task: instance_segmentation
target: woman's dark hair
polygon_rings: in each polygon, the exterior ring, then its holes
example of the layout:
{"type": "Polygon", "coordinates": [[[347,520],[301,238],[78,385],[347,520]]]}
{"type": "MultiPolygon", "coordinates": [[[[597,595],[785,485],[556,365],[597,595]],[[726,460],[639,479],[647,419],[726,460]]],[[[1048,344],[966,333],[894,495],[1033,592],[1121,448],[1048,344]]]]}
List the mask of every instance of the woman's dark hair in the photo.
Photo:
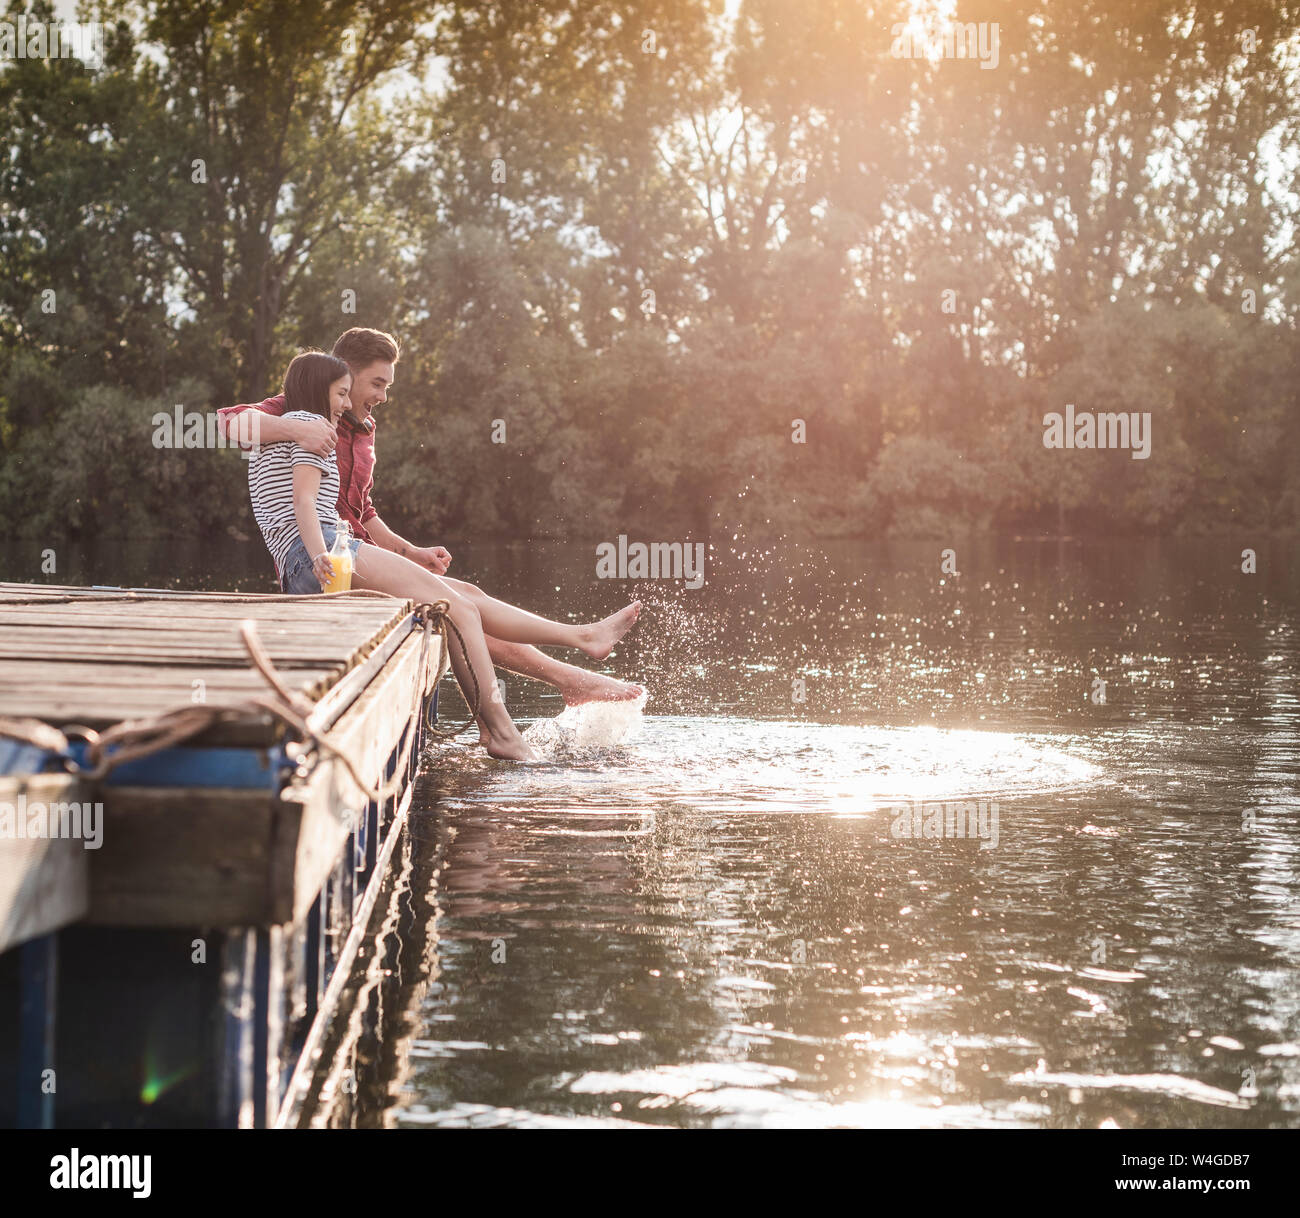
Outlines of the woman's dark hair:
{"type": "Polygon", "coordinates": [[[283,384],[286,411],[307,411],[328,418],[330,414],[329,401],[329,388],[332,383],[352,374],[346,362],[332,355],[316,350],[301,352],[292,360],[286,372],[283,384]]]}

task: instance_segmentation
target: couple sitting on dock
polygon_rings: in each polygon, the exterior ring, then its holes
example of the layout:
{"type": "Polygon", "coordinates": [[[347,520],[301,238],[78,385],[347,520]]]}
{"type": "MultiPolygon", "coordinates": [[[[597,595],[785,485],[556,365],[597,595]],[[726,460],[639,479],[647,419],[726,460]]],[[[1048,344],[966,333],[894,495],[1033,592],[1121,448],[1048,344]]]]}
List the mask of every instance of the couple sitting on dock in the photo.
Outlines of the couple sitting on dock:
{"type": "MultiPolygon", "coordinates": [[[[565,624],[545,619],[489,596],[476,585],[445,576],[452,557],[443,547],[415,547],[386,526],[370,502],[374,463],[374,407],[386,401],[399,356],[397,340],[380,331],[355,327],[339,337],[331,354],[307,351],[293,359],[286,374],[283,393],[257,404],[229,407],[218,412],[226,435],[254,451],[249,464],[249,484],[254,513],[286,593],[317,594],[334,573],[329,552],[336,542],[336,521],[345,519],[352,531],[353,585],[420,602],[448,601],[450,619],[463,636],[467,656],[452,647],[452,667],[467,698],[474,678],[480,691],[496,690],[493,665],[554,685],[568,703],[637,698],[640,687],[567,664],[538,650],[537,644],[574,647],[601,661],[636,622],[641,606],[636,601],[602,621],[586,625],[565,624]]],[[[500,699],[484,697],[478,715],[481,742],[492,757],[530,761],[534,757],[500,699]]]]}

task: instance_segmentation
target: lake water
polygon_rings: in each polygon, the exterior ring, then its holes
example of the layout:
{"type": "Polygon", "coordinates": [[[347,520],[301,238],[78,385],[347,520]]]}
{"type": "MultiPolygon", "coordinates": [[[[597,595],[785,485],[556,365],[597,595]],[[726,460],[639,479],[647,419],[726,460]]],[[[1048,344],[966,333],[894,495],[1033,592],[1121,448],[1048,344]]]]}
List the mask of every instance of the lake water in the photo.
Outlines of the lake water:
{"type": "MultiPolygon", "coordinates": [[[[616,747],[553,743],[539,766],[494,763],[456,741],[434,745],[418,791],[382,952],[382,1001],[362,1051],[363,1081],[350,1120],[362,1125],[419,1126],[621,1123],[680,1126],[1275,1126],[1300,1124],[1300,570],[1295,546],[1244,540],[1150,544],[997,540],[956,546],[957,577],[940,571],[940,544],[791,546],[715,538],[703,589],[640,582],[644,619],[604,668],[649,685],[651,700],[616,747]],[[1242,573],[1241,548],[1255,544],[1258,573],[1242,573]]],[[[594,545],[457,547],[453,572],[552,617],[603,617],[630,596],[631,585],[595,579],[594,545]]],[[[143,546],[62,556],[64,581],[268,588],[260,549],[143,546]]],[[[562,706],[544,687],[506,676],[507,702],[536,735],[562,706]]],[[[35,547],[9,546],[5,578],[37,578],[35,547]]],[[[444,722],[464,709],[444,684],[444,722]]]]}

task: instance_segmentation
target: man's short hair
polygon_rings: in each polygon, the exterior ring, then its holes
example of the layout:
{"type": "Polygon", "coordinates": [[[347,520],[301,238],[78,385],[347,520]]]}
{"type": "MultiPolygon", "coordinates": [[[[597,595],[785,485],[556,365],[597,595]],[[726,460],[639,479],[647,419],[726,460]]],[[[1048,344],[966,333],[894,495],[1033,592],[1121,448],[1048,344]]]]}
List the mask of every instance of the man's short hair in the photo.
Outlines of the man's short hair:
{"type": "Polygon", "coordinates": [[[396,363],[400,356],[400,349],[396,339],[390,334],[374,329],[355,327],[340,335],[333,347],[333,354],[344,361],[354,370],[359,370],[377,362],[396,363]]]}

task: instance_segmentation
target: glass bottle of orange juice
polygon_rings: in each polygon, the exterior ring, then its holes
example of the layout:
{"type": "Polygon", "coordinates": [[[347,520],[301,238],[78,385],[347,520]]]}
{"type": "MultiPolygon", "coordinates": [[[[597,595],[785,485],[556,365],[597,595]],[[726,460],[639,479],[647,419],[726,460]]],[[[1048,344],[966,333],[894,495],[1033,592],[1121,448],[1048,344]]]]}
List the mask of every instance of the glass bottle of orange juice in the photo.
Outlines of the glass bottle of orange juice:
{"type": "Polygon", "coordinates": [[[350,529],[346,521],[339,519],[336,524],[336,538],[329,555],[333,569],[333,576],[322,586],[322,591],[326,593],[350,591],[353,569],[353,556],[350,543],[351,539],[350,529]]]}

